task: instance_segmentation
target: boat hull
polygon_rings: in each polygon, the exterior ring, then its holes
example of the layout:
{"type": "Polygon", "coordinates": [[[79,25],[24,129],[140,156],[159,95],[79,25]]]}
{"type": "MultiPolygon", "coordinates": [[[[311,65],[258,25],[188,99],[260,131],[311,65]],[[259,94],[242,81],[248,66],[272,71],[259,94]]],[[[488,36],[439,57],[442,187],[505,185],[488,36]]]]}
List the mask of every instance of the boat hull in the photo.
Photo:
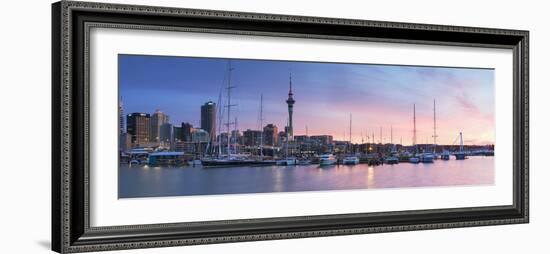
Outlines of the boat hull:
{"type": "Polygon", "coordinates": [[[357,158],[352,158],[348,159],[345,159],[341,162],[345,165],[355,165],[359,163],[359,159],[357,158]]]}
{"type": "Polygon", "coordinates": [[[409,159],[409,162],[412,163],[416,164],[420,162],[420,159],[416,157],[413,157],[409,159]]]}
{"type": "Polygon", "coordinates": [[[277,163],[274,161],[236,161],[238,160],[232,161],[218,161],[214,160],[210,161],[206,160],[201,161],[203,167],[209,168],[216,167],[229,167],[250,166],[269,166],[274,165],[277,163]]]}
{"type": "Polygon", "coordinates": [[[325,159],[327,160],[322,159],[321,161],[320,159],[320,165],[323,166],[333,165],[336,164],[337,161],[334,159],[335,160],[329,159],[325,159]]]}
{"type": "Polygon", "coordinates": [[[456,160],[462,160],[466,159],[466,154],[464,153],[456,153],[455,155],[454,153],[456,160]]]}
{"type": "Polygon", "coordinates": [[[385,161],[386,164],[397,164],[399,163],[399,159],[394,157],[390,157],[392,158],[387,158],[385,161]]]}

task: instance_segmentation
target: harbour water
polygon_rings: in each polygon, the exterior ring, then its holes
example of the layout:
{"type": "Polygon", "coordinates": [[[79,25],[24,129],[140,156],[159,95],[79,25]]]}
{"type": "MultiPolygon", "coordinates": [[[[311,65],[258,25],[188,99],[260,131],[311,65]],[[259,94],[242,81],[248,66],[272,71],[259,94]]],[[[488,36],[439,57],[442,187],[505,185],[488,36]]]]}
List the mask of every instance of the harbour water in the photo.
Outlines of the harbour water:
{"type": "Polygon", "coordinates": [[[119,198],[155,197],[172,196],[205,195],[256,193],[312,191],[395,188],[473,185],[487,185],[494,184],[494,157],[472,156],[465,160],[437,160],[432,163],[422,163],[418,164],[402,163],[391,165],[368,166],[367,164],[325,166],[321,167],[317,164],[308,165],[220,168],[204,168],[200,166],[172,167],[160,167],[120,165],[119,172],[119,198]]]}

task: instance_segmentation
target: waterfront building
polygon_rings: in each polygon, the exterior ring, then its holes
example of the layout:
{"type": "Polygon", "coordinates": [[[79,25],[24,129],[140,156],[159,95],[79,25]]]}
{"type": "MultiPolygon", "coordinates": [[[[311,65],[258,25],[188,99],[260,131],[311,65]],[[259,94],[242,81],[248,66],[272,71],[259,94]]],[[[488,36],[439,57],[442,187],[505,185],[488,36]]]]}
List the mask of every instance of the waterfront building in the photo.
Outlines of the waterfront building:
{"type": "Polygon", "coordinates": [[[261,141],[261,139],[262,131],[248,129],[243,132],[242,144],[246,146],[259,146],[261,141]]]}
{"type": "Polygon", "coordinates": [[[231,144],[239,144],[240,139],[241,141],[241,136],[242,136],[239,130],[232,130],[231,133],[231,138],[230,136],[231,144]]]}
{"type": "Polygon", "coordinates": [[[216,103],[212,102],[213,101],[209,101],[202,105],[201,108],[201,120],[200,124],[201,128],[202,129],[210,133],[210,140],[215,140],[216,136],[216,103]]]}
{"type": "Polygon", "coordinates": [[[160,126],[160,137],[159,141],[161,146],[166,147],[171,147],[171,143],[173,142],[173,125],[169,123],[165,123],[160,126]]]}
{"type": "Polygon", "coordinates": [[[174,142],[183,141],[183,137],[182,128],[181,126],[173,126],[173,140],[174,142]]]}
{"type": "Polygon", "coordinates": [[[280,131],[277,136],[278,136],[278,143],[280,147],[283,143],[285,143],[287,139],[287,134],[286,130],[288,127],[289,126],[285,126],[285,131],[280,131]]]}
{"type": "Polygon", "coordinates": [[[145,113],[132,113],[127,115],[126,120],[126,126],[127,132],[131,137],[132,146],[135,147],[146,146],[149,144],[150,136],[150,115],[145,113]]]}
{"type": "Polygon", "coordinates": [[[300,144],[301,143],[307,143],[309,141],[309,137],[306,135],[298,135],[294,136],[294,138],[295,142],[300,144]]]}
{"type": "Polygon", "coordinates": [[[320,145],[328,145],[333,143],[333,136],[329,135],[314,135],[316,136],[311,136],[309,137],[311,141],[313,141],[320,145]]]}
{"type": "Polygon", "coordinates": [[[187,153],[190,154],[196,153],[195,152],[196,145],[193,143],[191,142],[187,142],[179,141],[174,143],[174,151],[187,153]]]}
{"type": "Polygon", "coordinates": [[[162,124],[170,122],[169,121],[169,117],[158,109],[157,108],[153,114],[152,114],[150,122],[151,127],[150,128],[150,141],[158,144],[160,141],[160,128],[162,124]]]}
{"type": "Polygon", "coordinates": [[[202,129],[194,128],[191,133],[191,139],[193,143],[208,143],[210,139],[210,135],[207,131],[202,129]]]}
{"type": "Polygon", "coordinates": [[[263,141],[264,145],[269,146],[277,146],[278,144],[278,139],[277,135],[278,133],[278,129],[276,125],[274,124],[269,124],[264,127],[263,128],[263,141]]]}
{"type": "Polygon", "coordinates": [[[344,153],[351,152],[350,149],[350,142],[348,141],[333,141],[334,145],[334,151],[338,153],[340,152],[344,153]]]}
{"type": "Polygon", "coordinates": [[[284,129],[287,134],[289,142],[293,140],[293,107],[295,103],[295,101],[293,97],[292,84],[292,77],[290,74],[289,81],[289,87],[288,98],[286,101],[288,108],[288,126],[284,129]]]}
{"type": "Polygon", "coordinates": [[[127,133],[121,133],[119,136],[119,150],[120,152],[124,152],[128,151],[132,149],[132,144],[131,135],[127,133]]]}
{"type": "Polygon", "coordinates": [[[191,133],[194,126],[189,123],[183,122],[181,124],[181,140],[184,141],[188,142],[192,141],[191,133]]]}

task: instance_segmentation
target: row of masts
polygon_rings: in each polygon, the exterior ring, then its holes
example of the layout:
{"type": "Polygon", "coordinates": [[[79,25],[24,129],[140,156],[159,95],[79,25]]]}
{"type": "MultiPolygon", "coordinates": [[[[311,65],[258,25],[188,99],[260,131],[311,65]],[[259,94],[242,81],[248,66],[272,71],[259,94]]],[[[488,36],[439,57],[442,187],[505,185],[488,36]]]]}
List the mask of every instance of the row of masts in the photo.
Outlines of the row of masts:
{"type": "MultiPolygon", "coordinates": [[[[220,107],[222,100],[222,94],[221,89],[218,99],[218,122],[219,120],[218,131],[221,135],[222,121],[224,113],[224,109],[226,109],[227,119],[225,125],[227,132],[227,156],[231,155],[231,148],[232,144],[231,139],[231,128],[233,125],[235,132],[237,129],[237,117],[232,122],[231,115],[231,108],[237,106],[237,104],[232,104],[231,99],[231,90],[237,87],[231,83],[231,79],[233,68],[229,60],[227,70],[228,75],[227,78],[227,84],[225,88],[226,92],[227,102],[224,107],[220,107]]],[[[263,128],[262,128],[264,119],[263,114],[263,94],[260,95],[260,109],[258,121],[259,123],[259,128],[261,132],[260,139],[260,156],[263,157],[263,146],[264,141],[263,128]]],[[[436,102],[434,98],[433,103],[433,136],[432,134],[434,150],[437,143],[436,114],[436,102]]],[[[416,111],[416,104],[413,104],[413,132],[412,143],[414,147],[417,147],[416,111]]],[[[352,115],[350,112],[349,119],[349,143],[352,144],[352,115]]],[[[218,143],[218,156],[221,157],[223,153],[221,147],[222,144],[220,135],[220,139],[218,143]]],[[[393,144],[393,126],[390,126],[390,143],[393,144]]],[[[381,126],[380,129],[380,142],[383,143],[383,131],[381,126]]],[[[463,145],[462,138],[462,133],[460,133],[461,150],[463,145]]],[[[372,143],[375,139],[375,135],[372,132],[372,143]]],[[[306,136],[308,131],[307,126],[306,127],[306,136]]],[[[368,139],[368,133],[366,133],[367,141],[368,139]]],[[[344,140],[346,140],[345,135],[344,131],[344,140]]],[[[402,145],[402,137],[400,141],[402,145]]],[[[288,148],[288,141],[286,147],[288,148]]]]}
{"type": "MultiPolygon", "coordinates": [[[[412,145],[415,146],[417,145],[417,141],[416,118],[416,104],[413,104],[413,130],[412,145]]],[[[437,143],[436,122],[436,103],[434,98],[433,103],[433,143],[434,147],[437,143]]],[[[349,143],[352,143],[352,115],[350,112],[349,119],[349,143]]],[[[393,125],[390,125],[390,144],[394,144],[393,139],[393,125]]],[[[383,143],[383,129],[381,126],[379,130],[380,143],[383,143]]],[[[374,142],[375,138],[375,136],[373,132],[372,134],[372,142],[374,142]]],[[[344,131],[344,140],[346,140],[346,134],[344,131]]],[[[363,134],[361,134],[361,138],[363,138],[363,134]]],[[[402,137],[400,142],[402,145],[402,137]]],[[[367,135],[367,141],[368,139],[368,133],[367,135]]]]}
{"type": "MultiPolygon", "coordinates": [[[[237,104],[232,104],[231,99],[231,90],[237,87],[232,84],[231,80],[232,76],[232,72],[234,69],[231,64],[231,62],[229,59],[227,70],[227,81],[225,89],[226,91],[227,103],[223,107],[219,106],[222,105],[222,91],[221,89],[218,98],[217,110],[218,118],[218,134],[222,133],[222,123],[224,114],[227,114],[227,119],[225,125],[227,133],[227,155],[230,156],[232,152],[231,129],[232,125],[234,127],[233,130],[236,134],[237,128],[237,118],[235,117],[234,121],[232,121],[231,114],[231,108],[237,106],[237,104]],[[225,109],[228,112],[224,112],[225,109]]],[[[263,94],[261,94],[260,99],[260,111],[258,120],[259,124],[259,130],[261,131],[260,140],[260,157],[263,157],[263,151],[264,141],[263,128],[262,128],[264,119],[263,114],[263,94]]],[[[222,142],[220,134],[218,142],[218,157],[222,157],[223,154],[222,149],[222,142]]]]}

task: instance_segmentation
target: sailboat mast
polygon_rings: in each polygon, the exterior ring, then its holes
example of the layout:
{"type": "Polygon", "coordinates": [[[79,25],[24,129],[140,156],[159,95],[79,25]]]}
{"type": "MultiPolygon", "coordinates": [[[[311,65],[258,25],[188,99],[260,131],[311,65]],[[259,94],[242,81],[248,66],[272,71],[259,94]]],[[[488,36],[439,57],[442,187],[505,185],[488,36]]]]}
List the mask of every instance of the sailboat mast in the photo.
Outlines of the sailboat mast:
{"type": "Polygon", "coordinates": [[[260,143],[260,156],[263,157],[263,135],[264,137],[263,128],[263,94],[261,94],[260,103],[260,128],[261,132],[260,143]]]}
{"type": "Polygon", "coordinates": [[[237,117],[235,117],[234,124],[234,128],[232,133],[231,136],[235,135],[236,136],[232,137],[234,142],[233,143],[234,149],[232,149],[236,152],[234,153],[238,153],[237,149],[238,147],[238,145],[237,126],[238,128],[237,123],[237,119],[238,121],[237,117]]]}
{"type": "Polygon", "coordinates": [[[228,74],[227,93],[227,106],[226,104],[227,110],[227,124],[226,122],[227,130],[227,154],[230,155],[231,151],[230,152],[231,146],[231,137],[230,133],[231,131],[230,127],[231,123],[231,110],[230,110],[233,105],[231,103],[231,91],[234,87],[235,86],[231,86],[231,77],[232,71],[233,69],[231,65],[231,61],[229,61],[228,64],[228,74]]]}
{"type": "Polygon", "coordinates": [[[393,126],[390,126],[390,143],[393,144],[393,126]]]}
{"type": "Polygon", "coordinates": [[[218,132],[216,136],[217,137],[218,147],[218,158],[221,157],[222,151],[222,140],[221,138],[223,115],[222,97],[223,85],[221,89],[220,89],[217,106],[218,112],[218,132]]]}
{"type": "Polygon", "coordinates": [[[462,153],[463,149],[463,141],[462,132],[460,132],[460,150],[462,153]]]}
{"type": "Polygon", "coordinates": [[[413,104],[413,145],[416,145],[416,121],[415,108],[415,104],[413,104]]]}
{"type": "Polygon", "coordinates": [[[349,131],[349,139],[351,145],[352,139],[352,115],[350,112],[350,119],[349,124],[350,122],[349,131]]]}
{"type": "Polygon", "coordinates": [[[434,150],[437,143],[436,140],[437,136],[436,131],[436,103],[434,98],[433,105],[433,140],[434,150]]]}
{"type": "Polygon", "coordinates": [[[380,144],[383,144],[382,129],[382,127],[380,127],[380,134],[379,132],[380,136],[380,144]]]}
{"type": "Polygon", "coordinates": [[[416,153],[417,151],[418,153],[418,147],[416,145],[416,117],[415,108],[415,104],[413,104],[413,146],[415,146],[416,153]]]}
{"type": "Polygon", "coordinates": [[[351,143],[351,112],[349,115],[349,151],[352,152],[354,151],[352,151],[353,149],[353,145],[351,143]]]}

